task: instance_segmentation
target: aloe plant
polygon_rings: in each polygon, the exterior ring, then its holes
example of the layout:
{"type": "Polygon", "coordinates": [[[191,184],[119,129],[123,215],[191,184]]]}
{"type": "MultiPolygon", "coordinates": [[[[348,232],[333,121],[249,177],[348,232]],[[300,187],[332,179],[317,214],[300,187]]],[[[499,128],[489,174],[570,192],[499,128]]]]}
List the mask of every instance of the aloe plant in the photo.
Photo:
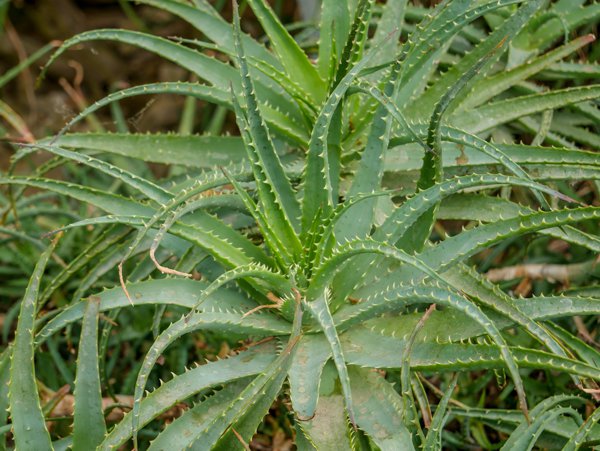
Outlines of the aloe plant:
{"type": "Polygon", "coordinates": [[[533,233],[558,238],[582,249],[587,258],[599,252],[598,207],[585,205],[563,182],[600,179],[600,165],[588,127],[597,127],[600,86],[586,84],[543,92],[531,80],[566,70],[589,74],[588,64],[561,61],[594,40],[590,34],[559,45],[558,22],[570,30],[593,23],[600,13],[596,4],[505,0],[491,2],[445,1],[429,12],[401,1],[322,2],[320,40],[304,51],[263,0],[247,1],[270,39],[271,52],[242,32],[235,3],[233,24],[228,24],[206,1],[142,0],[186,19],[211,41],[171,40],[121,29],[86,32],[64,43],[49,64],[75,44],[100,38],[125,42],[157,53],[194,73],[206,84],[180,82],[145,85],[111,94],[76,116],[59,134],[20,149],[16,161],[40,149],[55,156],[32,176],[2,175],[1,182],[13,188],[4,210],[9,223],[30,209],[22,187],[33,187],[81,202],[99,212],[58,227],[66,240],[79,230],[94,230],[93,241],[54,273],[42,291],[40,280],[58,240],[40,256],[21,304],[15,338],[2,355],[0,377],[9,389],[0,409],[9,408],[16,447],[26,449],[115,449],[128,444],[149,449],[246,449],[273,402],[279,397],[290,400],[297,449],[437,449],[474,443],[468,432],[462,442],[444,426],[451,418],[467,424],[472,418],[506,435],[504,449],[528,449],[554,438],[553,448],[573,449],[598,439],[597,412],[585,422],[578,408],[600,380],[599,353],[563,327],[570,317],[600,314],[598,294],[545,295],[527,299],[510,296],[471,267],[473,255],[533,233]],[[79,120],[127,96],[180,92],[234,111],[241,136],[151,135],[67,132],[79,120]],[[132,409],[114,425],[106,425],[102,401],[103,390],[110,390],[104,361],[113,320],[103,315],[140,311],[141,306],[154,306],[154,340],[134,369],[132,409]],[[73,433],[63,436],[48,433],[44,407],[40,406],[34,355],[81,322],[74,387],[73,433]],[[146,393],[157,364],[172,343],[204,330],[248,338],[235,355],[188,368],[146,393]],[[435,410],[429,403],[422,375],[476,371],[508,378],[510,410],[451,404],[462,379],[446,378],[435,410]],[[531,370],[570,375],[569,391],[531,404],[527,381],[531,370]],[[75,162],[100,178],[115,179],[118,191],[43,177],[46,170],[75,162]],[[188,176],[156,181],[114,155],[184,166],[188,176]],[[85,269],[85,274],[66,306],[46,313],[53,294],[85,269]],[[439,219],[474,220],[473,226],[442,240],[434,229],[439,219]],[[182,401],[189,404],[181,416],[157,431],[152,421],[182,401]],[[215,47],[234,64],[226,64],[199,51],[215,47]],[[110,268],[116,273],[110,288],[95,292],[110,268]],[[534,130],[534,145],[516,144],[514,139],[534,130]],[[191,277],[195,268],[202,268],[202,280],[191,277]],[[164,327],[175,312],[182,317],[164,327]],[[157,279],[148,278],[154,270],[163,275],[157,279]]]}

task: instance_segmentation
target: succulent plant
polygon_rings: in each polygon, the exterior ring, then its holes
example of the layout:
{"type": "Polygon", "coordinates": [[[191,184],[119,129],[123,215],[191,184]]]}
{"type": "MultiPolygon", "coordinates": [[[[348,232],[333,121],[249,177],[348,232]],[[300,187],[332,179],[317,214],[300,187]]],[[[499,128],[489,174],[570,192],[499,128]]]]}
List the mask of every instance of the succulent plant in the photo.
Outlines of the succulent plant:
{"type": "Polygon", "coordinates": [[[117,449],[132,440],[136,448],[143,427],[184,400],[193,405],[154,437],[148,449],[241,449],[246,447],[276,398],[290,399],[297,449],[438,449],[460,445],[443,432],[448,418],[476,418],[496,429],[511,432],[502,449],[531,449],[545,430],[551,430],[559,445],[571,450],[597,437],[598,410],[585,422],[573,405],[583,400],[570,392],[547,398],[529,409],[524,368],[569,374],[573,388],[595,393],[600,376],[598,352],[552,320],[600,313],[598,293],[512,298],[470,266],[470,258],[497,244],[538,233],[579,246],[588,258],[600,250],[597,223],[600,209],[559,191],[570,181],[600,179],[598,153],[580,148],[597,144],[599,85],[585,85],[542,92],[531,77],[562,78],[566,72],[585,81],[598,67],[562,60],[595,39],[590,34],[556,46],[564,31],[594,22],[600,14],[600,5],[563,1],[444,1],[432,11],[408,6],[405,0],[343,2],[323,0],[319,44],[309,43],[307,54],[282,25],[264,0],[247,1],[268,36],[272,52],[242,32],[236,4],[231,26],[205,1],[141,0],[186,19],[213,42],[174,40],[126,30],[101,30],[83,33],[64,43],[49,62],[77,43],[100,39],[116,40],[153,51],[194,73],[207,84],[178,82],[134,87],[112,94],[81,112],[57,135],[21,149],[17,161],[39,149],[56,156],[33,176],[4,175],[2,184],[40,188],[90,205],[107,215],[93,215],[59,228],[66,236],[83,226],[99,231],[85,252],[70,261],[41,291],[41,279],[58,239],[41,255],[21,305],[15,339],[0,360],[1,380],[8,383],[8,397],[0,399],[0,413],[9,408],[16,445],[22,449],[117,449]],[[234,110],[240,137],[66,133],[72,125],[104,106],[133,95],[179,92],[234,110]],[[107,432],[102,403],[102,362],[108,339],[98,342],[101,313],[156,305],[156,337],[138,368],[132,410],[107,432]],[[51,442],[36,386],[34,359],[35,351],[62,330],[82,321],[75,378],[73,435],[51,442]],[[203,329],[249,338],[235,356],[196,365],[145,394],[151,373],[169,345],[203,329]],[[420,375],[471,371],[492,372],[501,382],[507,374],[514,393],[513,411],[450,406],[458,378],[444,378],[444,391],[433,413],[420,375]],[[44,172],[70,160],[119,181],[120,193],[43,177],[44,172]],[[105,153],[184,166],[189,177],[157,181],[97,157],[105,153]],[[100,261],[66,307],[35,318],[54,291],[96,257],[100,261]],[[119,284],[81,299],[103,273],[118,265],[119,284]],[[470,227],[442,238],[432,230],[440,219],[473,221],[470,227]],[[161,319],[167,307],[184,314],[163,330],[161,319]],[[197,47],[216,49],[234,64],[204,55],[197,47]],[[149,253],[149,259],[130,272],[133,256],[149,253]],[[532,144],[516,144],[514,138],[533,131],[532,144]],[[421,23],[402,28],[405,12],[421,23]],[[201,266],[204,280],[194,280],[190,271],[201,266]],[[155,266],[165,278],[148,279],[155,266]],[[486,19],[490,32],[472,22],[486,19]],[[170,268],[170,256],[180,258],[176,267],[170,268]]]}

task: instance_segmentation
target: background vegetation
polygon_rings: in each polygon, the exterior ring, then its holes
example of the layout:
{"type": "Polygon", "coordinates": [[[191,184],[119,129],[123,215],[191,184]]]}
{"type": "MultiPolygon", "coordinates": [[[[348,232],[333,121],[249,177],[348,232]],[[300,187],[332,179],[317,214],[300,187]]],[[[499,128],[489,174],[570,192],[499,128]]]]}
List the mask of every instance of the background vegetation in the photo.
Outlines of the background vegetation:
{"type": "Polygon", "coordinates": [[[597,27],[600,5],[592,1],[472,2],[405,2],[354,2],[354,12],[342,20],[332,1],[320,21],[310,2],[271,2],[274,17],[260,0],[241,2],[242,30],[252,37],[234,46],[233,8],[228,1],[194,2],[201,14],[193,15],[193,2],[57,1],[0,2],[3,27],[1,45],[2,184],[0,238],[1,411],[2,447],[13,447],[21,430],[22,449],[104,446],[149,447],[173,446],[181,430],[192,430],[186,446],[265,449],[407,449],[408,444],[427,448],[470,449],[591,448],[598,440],[598,302],[600,130],[597,27]],[[138,426],[132,418],[154,401],[142,391],[162,386],[193,388],[164,400],[159,389],[153,415],[138,426]],[[225,358],[221,378],[210,384],[187,369],[225,358]],[[361,256],[337,271],[337,260],[360,249],[392,256],[404,264],[361,256]],[[208,327],[191,327],[170,346],[169,330],[183,315],[208,327]],[[291,327],[296,300],[303,299],[304,327],[301,339],[291,327]],[[63,46],[36,86],[40,66],[63,41],[78,35],[63,46]],[[75,223],[51,248],[46,234],[75,223]],[[241,392],[252,395],[253,406],[238,402],[241,392]],[[338,328],[335,334],[320,333],[330,324],[320,314],[338,328]],[[302,208],[302,221],[293,223],[296,208],[302,208]],[[324,163],[319,158],[324,147],[331,153],[324,163]],[[299,44],[295,47],[275,15],[299,44]],[[241,107],[231,99],[230,81],[241,107]],[[376,304],[394,298],[393,307],[376,304]],[[200,294],[210,285],[213,297],[200,294]],[[96,31],[111,28],[136,31],[96,31]]]}

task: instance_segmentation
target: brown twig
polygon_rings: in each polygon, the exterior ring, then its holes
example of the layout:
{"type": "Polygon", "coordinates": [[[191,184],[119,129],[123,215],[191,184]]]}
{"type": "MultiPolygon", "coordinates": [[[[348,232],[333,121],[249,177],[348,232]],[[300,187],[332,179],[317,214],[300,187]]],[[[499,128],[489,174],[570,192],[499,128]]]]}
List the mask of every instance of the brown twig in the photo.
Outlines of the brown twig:
{"type": "Polygon", "coordinates": [[[588,262],[561,265],[557,264],[526,264],[511,266],[489,270],[485,275],[490,281],[495,282],[505,281],[520,278],[527,278],[535,280],[546,280],[552,282],[559,282],[567,284],[583,277],[588,276],[597,271],[594,264],[594,260],[588,262]]]}

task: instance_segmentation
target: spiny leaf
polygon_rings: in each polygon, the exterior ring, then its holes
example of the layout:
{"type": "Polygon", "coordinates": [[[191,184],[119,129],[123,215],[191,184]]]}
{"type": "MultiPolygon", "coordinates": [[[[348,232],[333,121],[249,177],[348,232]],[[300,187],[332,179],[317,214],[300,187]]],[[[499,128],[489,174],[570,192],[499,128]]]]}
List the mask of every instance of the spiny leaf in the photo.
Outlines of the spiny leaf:
{"type": "Polygon", "coordinates": [[[226,384],[224,388],[211,395],[185,412],[179,417],[165,427],[164,431],[159,434],[152,442],[147,451],[161,451],[167,449],[185,449],[193,445],[194,440],[193,431],[197,429],[202,429],[208,421],[221,413],[223,406],[232,403],[240,394],[243,389],[249,382],[246,378],[226,384]]]}
{"type": "Polygon", "coordinates": [[[583,444],[590,433],[592,429],[600,420],[600,408],[597,408],[587,419],[581,426],[576,433],[571,436],[568,441],[563,448],[562,451],[576,451],[583,444]]]}
{"type": "Polygon", "coordinates": [[[285,174],[268,132],[258,109],[258,104],[255,95],[254,84],[250,76],[240,36],[240,28],[238,12],[236,7],[234,11],[235,40],[242,81],[243,94],[246,101],[246,111],[242,114],[239,108],[236,113],[241,129],[247,128],[247,133],[243,133],[244,138],[251,137],[251,142],[246,142],[246,146],[258,186],[260,199],[265,212],[265,217],[270,221],[272,226],[279,234],[283,242],[293,250],[293,255],[300,252],[301,246],[296,235],[299,231],[300,208],[289,180],[285,174]]]}
{"type": "Polygon", "coordinates": [[[474,108],[480,105],[518,83],[530,77],[559,60],[569,55],[578,49],[593,42],[596,39],[594,35],[589,34],[578,38],[533,60],[509,70],[494,75],[480,81],[474,86],[470,94],[461,102],[460,107],[462,109],[474,108]]]}
{"type": "Polygon", "coordinates": [[[447,417],[446,415],[448,404],[457,385],[457,376],[455,376],[450,383],[443,396],[436,408],[423,448],[427,450],[442,450],[442,432],[444,425],[444,423],[447,417]]]}
{"type": "MultiPolygon", "coordinates": [[[[143,426],[171,407],[197,393],[208,388],[258,374],[265,370],[276,358],[276,354],[273,344],[268,343],[263,345],[254,347],[237,355],[226,359],[197,366],[163,384],[143,399],[141,406],[139,422],[143,426]]],[[[105,451],[110,451],[126,443],[132,435],[132,415],[130,411],[108,434],[98,449],[105,451]]]]}
{"type": "MultiPolygon", "coordinates": [[[[411,358],[411,368],[418,371],[467,371],[501,369],[505,368],[504,360],[496,345],[423,341],[414,343],[411,358]]],[[[401,369],[402,364],[402,352],[406,345],[406,340],[388,335],[383,335],[376,330],[369,330],[368,323],[363,327],[355,327],[339,335],[347,364],[373,368],[401,369]]],[[[545,369],[573,374],[600,380],[600,372],[597,367],[545,352],[526,348],[511,347],[510,351],[520,368],[545,369]]]]}
{"type": "Polygon", "coordinates": [[[516,234],[530,233],[539,230],[566,224],[571,224],[590,219],[596,219],[600,217],[600,209],[593,207],[584,207],[574,209],[546,212],[538,212],[478,227],[454,236],[432,248],[424,251],[422,255],[423,260],[431,264],[435,262],[434,267],[442,269],[456,262],[467,258],[482,249],[516,234]]]}
{"type": "Polygon", "coordinates": [[[185,68],[196,74],[200,78],[206,80],[214,86],[223,90],[228,90],[228,83],[235,83],[239,86],[239,76],[234,68],[214,58],[209,57],[197,51],[160,37],[134,31],[114,29],[86,31],[67,40],[63,44],[52,56],[45,66],[40,77],[43,77],[48,67],[69,48],[84,42],[99,40],[108,40],[131,44],[152,52],[185,68]]]}
{"type": "Polygon", "coordinates": [[[9,385],[9,406],[11,414],[14,439],[17,447],[27,450],[43,450],[52,449],[51,442],[40,403],[34,365],[34,323],[36,312],[36,304],[42,277],[48,261],[58,241],[58,236],[42,254],[32,275],[25,294],[21,303],[20,312],[11,353],[10,378],[9,385]]]}
{"type": "Polygon", "coordinates": [[[456,117],[452,122],[455,126],[468,130],[472,133],[479,133],[493,128],[521,117],[541,112],[550,109],[557,109],[575,103],[600,98],[600,85],[589,85],[589,86],[569,88],[551,91],[547,93],[528,95],[495,102],[486,105],[456,117]]]}
{"type": "Polygon", "coordinates": [[[296,415],[300,421],[307,421],[313,418],[315,414],[319,397],[319,389],[323,368],[331,356],[331,350],[322,334],[316,335],[306,335],[299,341],[298,346],[288,373],[288,378],[290,386],[290,393],[293,407],[296,415]]]}
{"type": "Polygon", "coordinates": [[[365,431],[377,446],[382,450],[410,450],[414,449],[410,432],[402,425],[402,402],[399,396],[390,383],[377,373],[366,369],[351,367],[349,371],[354,396],[357,404],[356,413],[357,424],[361,430],[365,431]]]}
{"type": "Polygon", "coordinates": [[[87,450],[100,444],[106,434],[106,429],[103,410],[98,359],[98,326],[100,301],[95,297],[87,301],[83,322],[80,343],[78,351],[77,374],[75,381],[73,451],[87,450]]]}
{"type": "Polygon", "coordinates": [[[348,371],[338,335],[328,306],[326,293],[323,292],[315,298],[309,297],[305,303],[312,316],[319,324],[330,346],[332,352],[333,360],[336,366],[343,392],[345,407],[351,424],[356,427],[352,395],[348,371]]]}
{"type": "Polygon", "coordinates": [[[306,55],[277,18],[267,3],[263,0],[250,0],[249,4],[258,19],[265,30],[284,69],[289,74],[296,74],[299,76],[295,79],[315,105],[319,105],[324,99],[326,95],[326,86],[315,67],[311,63],[306,55]]]}
{"type": "MultiPolygon", "coordinates": [[[[481,40],[479,45],[445,73],[420,97],[419,101],[410,106],[410,112],[417,115],[422,119],[424,119],[423,113],[427,114],[444,94],[480,59],[489,53],[503,41],[511,42],[518,34],[533,16],[544,4],[543,0],[526,1],[517,11],[492,33],[481,40]]],[[[497,52],[496,54],[491,56],[490,63],[500,58],[501,52],[497,52]]],[[[493,8],[493,2],[489,2],[488,5],[493,8]]],[[[481,78],[481,75],[475,75],[475,79],[481,78]]],[[[462,104],[462,98],[458,100],[462,104]]],[[[496,3],[500,6],[500,2],[496,3]]]]}
{"type": "Polygon", "coordinates": [[[316,212],[320,210],[324,216],[329,215],[334,205],[332,173],[329,162],[328,138],[331,122],[342,99],[359,73],[366,65],[377,49],[373,49],[348,72],[334,89],[321,111],[313,128],[309,145],[304,176],[304,194],[302,206],[302,233],[306,234],[315,219],[316,212]]]}

